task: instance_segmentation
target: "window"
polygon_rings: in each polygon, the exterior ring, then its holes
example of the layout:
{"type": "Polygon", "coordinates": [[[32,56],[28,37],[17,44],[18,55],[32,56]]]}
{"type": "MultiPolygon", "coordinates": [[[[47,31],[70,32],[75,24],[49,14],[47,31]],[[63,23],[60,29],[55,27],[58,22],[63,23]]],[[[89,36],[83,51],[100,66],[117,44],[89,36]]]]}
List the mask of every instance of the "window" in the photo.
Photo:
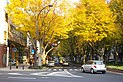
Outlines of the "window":
{"type": "Polygon", "coordinates": [[[97,61],[93,63],[96,65],[102,65],[103,63],[103,61],[97,61]]]}

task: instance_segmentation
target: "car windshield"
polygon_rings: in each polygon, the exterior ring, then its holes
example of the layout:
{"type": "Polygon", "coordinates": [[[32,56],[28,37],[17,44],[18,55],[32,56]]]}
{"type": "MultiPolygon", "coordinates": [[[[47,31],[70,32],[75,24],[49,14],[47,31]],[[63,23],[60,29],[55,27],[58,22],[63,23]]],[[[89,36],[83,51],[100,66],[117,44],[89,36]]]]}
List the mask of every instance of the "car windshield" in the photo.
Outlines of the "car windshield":
{"type": "Polygon", "coordinates": [[[93,63],[96,65],[103,65],[103,61],[97,61],[93,63]]]}

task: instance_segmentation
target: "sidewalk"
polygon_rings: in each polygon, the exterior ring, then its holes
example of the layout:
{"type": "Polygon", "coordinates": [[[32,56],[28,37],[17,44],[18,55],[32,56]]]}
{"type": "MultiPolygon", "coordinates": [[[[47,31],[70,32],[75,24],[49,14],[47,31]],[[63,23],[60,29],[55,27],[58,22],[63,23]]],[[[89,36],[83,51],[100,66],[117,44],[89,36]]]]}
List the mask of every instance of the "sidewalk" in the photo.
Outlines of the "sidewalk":
{"type": "Polygon", "coordinates": [[[107,68],[107,70],[113,72],[122,73],[123,75],[123,70],[115,69],[111,68],[107,68]]]}
{"type": "Polygon", "coordinates": [[[38,69],[31,69],[27,68],[29,67],[29,65],[25,65],[24,68],[21,64],[18,68],[17,70],[16,66],[12,66],[10,70],[10,66],[5,67],[1,68],[0,67],[0,71],[41,71],[46,70],[46,68],[38,69]]]}

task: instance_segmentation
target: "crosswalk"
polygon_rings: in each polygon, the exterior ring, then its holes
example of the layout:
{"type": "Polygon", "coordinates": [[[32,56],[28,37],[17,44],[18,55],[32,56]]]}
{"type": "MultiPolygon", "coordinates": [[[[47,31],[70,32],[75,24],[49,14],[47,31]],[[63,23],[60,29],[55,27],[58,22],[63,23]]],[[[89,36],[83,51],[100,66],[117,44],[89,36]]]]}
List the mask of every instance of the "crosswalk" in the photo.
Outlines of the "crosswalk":
{"type": "Polygon", "coordinates": [[[47,71],[65,71],[63,70],[72,71],[81,71],[80,67],[79,69],[75,68],[77,69],[68,69],[58,68],[60,69],[55,68],[51,68],[46,70],[47,71]]]}
{"type": "Polygon", "coordinates": [[[80,71],[80,69],[61,69],[63,68],[57,69],[49,68],[47,69],[44,71],[37,72],[39,71],[35,72],[30,72],[26,73],[22,72],[24,73],[19,72],[13,73],[12,72],[8,73],[8,75],[17,76],[40,76],[51,77],[49,76],[54,77],[81,77],[83,76],[78,76],[71,73],[74,71],[80,71]]]}
{"type": "Polygon", "coordinates": [[[57,77],[55,76],[62,77],[79,77],[81,76],[77,76],[72,74],[74,72],[78,72],[76,71],[80,72],[82,70],[80,69],[70,69],[56,68],[47,68],[46,70],[42,71],[37,71],[33,72],[35,71],[29,72],[24,73],[26,72],[10,72],[5,74],[12,76],[10,75],[15,76],[49,76],[47,77],[51,76],[53,76],[57,77]]]}

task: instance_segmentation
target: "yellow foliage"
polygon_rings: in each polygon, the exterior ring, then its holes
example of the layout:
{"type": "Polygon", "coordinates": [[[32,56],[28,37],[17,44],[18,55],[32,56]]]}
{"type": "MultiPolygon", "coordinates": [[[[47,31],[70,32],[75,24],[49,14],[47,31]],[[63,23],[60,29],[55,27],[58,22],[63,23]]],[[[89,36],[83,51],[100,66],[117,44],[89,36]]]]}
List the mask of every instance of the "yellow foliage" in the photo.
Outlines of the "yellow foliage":
{"type": "Polygon", "coordinates": [[[114,17],[110,9],[109,8],[108,4],[106,4],[104,0],[80,0],[80,2],[75,9],[72,9],[70,15],[71,13],[69,21],[73,24],[70,26],[74,29],[71,30],[74,30],[75,34],[75,36],[83,36],[85,41],[89,41],[94,42],[99,41],[108,36],[111,34],[113,34],[116,30],[115,26],[114,25],[115,15],[114,17]],[[74,12],[75,11],[77,12],[74,12]]]}
{"type": "Polygon", "coordinates": [[[7,6],[7,10],[10,18],[15,25],[17,26],[19,30],[25,32],[30,31],[30,32],[32,36],[32,37],[36,37],[37,36],[36,33],[36,20],[39,20],[38,21],[38,30],[40,37],[39,36],[40,40],[43,36],[46,36],[45,39],[46,40],[51,37],[51,35],[53,31],[54,36],[52,36],[52,37],[61,36],[67,38],[67,37],[66,33],[67,35],[68,28],[64,26],[65,24],[64,19],[65,21],[64,16],[63,16],[59,13],[63,13],[67,11],[66,5],[67,7],[67,2],[66,0],[62,1],[58,1],[54,0],[54,2],[51,0],[46,0],[42,2],[42,0],[10,0],[10,4],[7,6]],[[52,8],[48,7],[45,6],[48,6],[50,4],[54,6],[52,8]],[[39,19],[37,19],[37,15],[38,15],[41,10],[41,12],[38,18],[39,19]]]}

